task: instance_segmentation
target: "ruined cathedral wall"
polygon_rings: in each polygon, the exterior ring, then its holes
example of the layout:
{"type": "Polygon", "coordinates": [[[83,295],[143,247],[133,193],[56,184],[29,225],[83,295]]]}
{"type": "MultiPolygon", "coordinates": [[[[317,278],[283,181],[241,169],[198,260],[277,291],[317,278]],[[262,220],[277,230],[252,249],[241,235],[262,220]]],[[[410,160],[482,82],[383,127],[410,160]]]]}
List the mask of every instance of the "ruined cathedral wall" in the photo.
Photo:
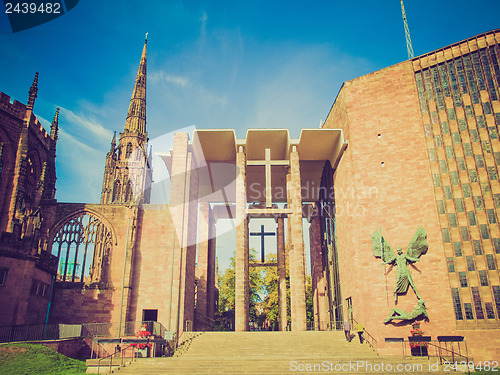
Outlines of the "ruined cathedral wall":
{"type": "Polygon", "coordinates": [[[9,269],[7,286],[0,289],[0,299],[2,303],[0,307],[0,312],[3,325],[37,324],[45,322],[51,277],[48,273],[36,267],[34,261],[25,258],[21,258],[6,256],[0,258],[0,267],[9,269]]]}
{"type": "Polygon", "coordinates": [[[130,237],[134,236],[134,207],[125,205],[74,204],[70,203],[58,203],[56,211],[54,225],[51,236],[64,221],[82,212],[88,212],[101,220],[112,231],[112,245],[109,251],[103,251],[102,257],[94,256],[94,262],[101,262],[100,273],[98,280],[87,280],[83,282],[57,282],[54,291],[53,302],[50,317],[51,322],[66,323],[83,323],[87,322],[114,323],[119,321],[123,269],[125,264],[126,268],[125,277],[125,290],[123,304],[123,317],[130,302],[131,268],[131,259],[133,255],[130,244],[127,253],[127,258],[125,262],[125,253],[127,234],[127,229],[130,237]]]}
{"type": "Polygon", "coordinates": [[[171,306],[171,291],[174,286],[179,284],[179,280],[172,280],[172,248],[178,240],[168,205],[152,205],[143,205],[139,213],[138,228],[135,244],[133,276],[131,301],[128,320],[135,321],[143,320],[143,310],[157,310],[157,320],[167,328],[171,313],[176,313],[175,306],[171,306]]]}
{"type": "MultiPolygon", "coordinates": [[[[420,224],[426,229],[430,249],[415,265],[419,271],[410,268],[419,293],[425,301],[430,318],[429,322],[422,325],[424,332],[433,336],[456,334],[452,301],[430,170],[419,109],[418,98],[411,65],[404,62],[345,83],[325,123],[325,128],[343,128],[349,144],[334,176],[335,196],[337,208],[336,216],[341,288],[345,307],[346,298],[351,297],[354,318],[362,323],[370,334],[376,338],[381,352],[391,350],[384,342],[384,337],[406,337],[410,335],[411,326],[384,325],[383,321],[395,306],[392,292],[396,282],[396,267],[384,277],[390,266],[382,266],[380,259],[373,257],[371,235],[380,225],[382,234],[394,250],[400,245],[405,250],[420,224]]],[[[397,307],[409,313],[414,307],[418,299],[411,288],[406,296],[400,296],[397,307]]]]}
{"type": "MultiPolygon", "coordinates": [[[[2,160],[3,177],[0,180],[0,233],[8,228],[10,203],[14,186],[16,157],[18,150],[19,141],[24,122],[24,117],[26,113],[26,106],[15,99],[12,103],[10,97],[0,91],[0,156],[2,160]]],[[[51,140],[50,136],[38,120],[35,115],[31,114],[29,121],[28,143],[26,152],[32,159],[39,174],[42,172],[44,162],[48,161],[50,144],[51,140]]],[[[35,198],[37,205],[40,198],[40,193],[35,198]]]]}

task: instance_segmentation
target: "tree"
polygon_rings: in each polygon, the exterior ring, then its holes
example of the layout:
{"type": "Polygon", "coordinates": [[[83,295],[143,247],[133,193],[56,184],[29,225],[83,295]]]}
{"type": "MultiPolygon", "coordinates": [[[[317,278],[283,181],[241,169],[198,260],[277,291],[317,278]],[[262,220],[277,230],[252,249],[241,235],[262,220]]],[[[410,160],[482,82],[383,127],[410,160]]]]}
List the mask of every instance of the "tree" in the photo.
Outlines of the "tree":
{"type": "MultiPolygon", "coordinates": [[[[269,324],[273,326],[277,326],[279,321],[278,288],[278,282],[277,267],[268,267],[263,268],[263,286],[262,288],[265,295],[264,299],[262,303],[262,315],[264,315],[264,320],[267,320],[269,324]]],[[[266,257],[266,263],[277,263],[277,258],[275,254],[271,254],[266,257]]]]}
{"type": "MultiPolygon", "coordinates": [[[[250,321],[261,324],[266,321],[268,325],[273,326],[277,328],[279,320],[278,289],[278,284],[277,267],[273,266],[265,267],[250,267],[249,274],[250,286],[249,290],[250,304],[249,309],[250,321]],[[260,314],[256,308],[257,304],[260,308],[260,314]]],[[[235,309],[235,258],[233,256],[229,267],[224,274],[219,276],[219,316],[228,311],[235,309]]],[[[313,312],[313,305],[311,277],[306,274],[306,299],[307,323],[313,322],[314,317],[313,312]]],[[[288,321],[291,322],[291,312],[289,271],[288,256],[286,259],[287,310],[288,321]]],[[[266,263],[277,263],[277,254],[269,254],[266,258],[266,263]]],[[[250,249],[250,262],[255,262],[257,258],[256,250],[250,249]]]]}
{"type": "MultiPolygon", "coordinates": [[[[223,275],[219,275],[219,316],[222,316],[223,313],[235,309],[235,256],[233,255],[230,260],[230,265],[226,270],[223,275]]],[[[251,321],[257,322],[258,316],[255,305],[262,301],[261,300],[262,288],[263,282],[261,270],[257,267],[250,267],[249,272],[249,300],[250,304],[249,309],[249,315],[251,321]]],[[[250,262],[255,262],[257,258],[256,250],[250,248],[250,255],[249,253],[250,262]]]]}

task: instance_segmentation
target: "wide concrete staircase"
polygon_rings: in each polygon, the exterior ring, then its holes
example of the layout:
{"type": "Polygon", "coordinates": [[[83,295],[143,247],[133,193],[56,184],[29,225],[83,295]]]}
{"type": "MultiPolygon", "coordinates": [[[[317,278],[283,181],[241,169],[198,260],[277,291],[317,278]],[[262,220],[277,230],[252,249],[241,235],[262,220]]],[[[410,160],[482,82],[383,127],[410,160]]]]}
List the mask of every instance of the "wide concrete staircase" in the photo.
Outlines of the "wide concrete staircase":
{"type": "MultiPolygon", "coordinates": [[[[283,374],[303,373],[374,374],[440,374],[434,369],[429,369],[429,361],[427,357],[419,359],[396,357],[381,357],[366,344],[360,344],[356,336],[350,343],[345,340],[343,332],[326,332],[309,331],[303,332],[201,332],[185,334],[180,347],[172,358],[140,358],[118,371],[119,374],[283,374]],[[406,367],[407,371],[395,371],[400,364],[406,367]],[[390,364],[391,370],[387,370],[390,364]]],[[[431,359],[430,363],[435,364],[437,360],[431,359]]]]}

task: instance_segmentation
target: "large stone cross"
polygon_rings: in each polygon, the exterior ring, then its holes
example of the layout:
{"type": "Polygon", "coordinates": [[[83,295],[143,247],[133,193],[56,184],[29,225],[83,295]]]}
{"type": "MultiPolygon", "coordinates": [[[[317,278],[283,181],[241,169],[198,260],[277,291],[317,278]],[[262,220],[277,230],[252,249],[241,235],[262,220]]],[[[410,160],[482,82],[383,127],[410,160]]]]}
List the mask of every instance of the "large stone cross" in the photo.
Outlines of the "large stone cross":
{"type": "Polygon", "coordinates": [[[273,236],[277,235],[273,232],[265,232],[264,227],[264,225],[261,225],[261,231],[259,232],[250,232],[250,235],[253,236],[260,236],[261,238],[261,262],[264,263],[265,263],[265,236],[273,236]]]}
{"type": "Polygon", "coordinates": [[[265,188],[266,200],[266,208],[272,208],[272,197],[271,174],[271,166],[285,165],[289,165],[289,160],[271,160],[271,151],[268,147],[265,150],[265,160],[253,160],[247,161],[247,165],[261,165],[265,166],[265,172],[266,184],[265,188]]]}

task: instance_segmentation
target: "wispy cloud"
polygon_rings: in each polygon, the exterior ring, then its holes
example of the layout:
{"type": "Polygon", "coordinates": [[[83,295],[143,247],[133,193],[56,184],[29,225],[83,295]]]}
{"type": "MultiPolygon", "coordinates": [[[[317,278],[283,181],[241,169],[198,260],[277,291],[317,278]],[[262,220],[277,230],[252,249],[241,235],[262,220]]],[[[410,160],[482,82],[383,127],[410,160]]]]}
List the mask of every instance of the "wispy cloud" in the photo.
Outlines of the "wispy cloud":
{"type": "Polygon", "coordinates": [[[105,162],[105,155],[112,136],[112,131],[104,127],[95,117],[101,117],[109,103],[105,105],[98,105],[88,102],[84,102],[74,110],[60,107],[59,136],[56,164],[58,177],[56,198],[61,201],[97,203],[100,199],[100,190],[105,162]]]}
{"type": "Polygon", "coordinates": [[[173,88],[185,89],[183,94],[191,98],[191,102],[198,101],[204,105],[213,106],[211,105],[225,106],[228,101],[227,95],[219,95],[208,89],[201,83],[187,77],[169,74],[163,70],[157,70],[148,75],[150,86],[154,92],[159,89],[166,89],[165,84],[173,88]]]}
{"type": "Polygon", "coordinates": [[[65,108],[60,107],[60,113],[61,117],[64,117],[64,121],[68,122],[68,123],[77,127],[78,129],[72,128],[76,131],[82,131],[90,132],[89,136],[94,136],[96,137],[110,139],[112,135],[112,132],[104,127],[95,119],[89,119],[86,114],[77,114],[70,110],[65,108]]]}
{"type": "Polygon", "coordinates": [[[56,160],[58,177],[56,198],[61,201],[96,203],[100,201],[100,190],[105,162],[105,153],[102,149],[93,147],[88,143],[79,139],[73,135],[60,128],[59,131],[60,138],[57,152],[58,156],[56,160]]]}
{"type": "Polygon", "coordinates": [[[190,81],[187,77],[171,75],[166,72],[162,70],[157,70],[148,74],[148,79],[149,83],[160,84],[164,83],[164,82],[173,84],[180,87],[191,87],[192,85],[190,81]]]}
{"type": "Polygon", "coordinates": [[[79,140],[74,136],[68,133],[63,129],[59,129],[59,137],[61,138],[62,142],[69,142],[73,144],[73,146],[76,146],[85,152],[92,152],[94,153],[100,151],[79,140]]]}
{"type": "Polygon", "coordinates": [[[203,11],[203,13],[199,20],[200,22],[201,20],[200,29],[200,38],[203,42],[206,36],[206,33],[208,17],[206,11],[203,11]]]}

